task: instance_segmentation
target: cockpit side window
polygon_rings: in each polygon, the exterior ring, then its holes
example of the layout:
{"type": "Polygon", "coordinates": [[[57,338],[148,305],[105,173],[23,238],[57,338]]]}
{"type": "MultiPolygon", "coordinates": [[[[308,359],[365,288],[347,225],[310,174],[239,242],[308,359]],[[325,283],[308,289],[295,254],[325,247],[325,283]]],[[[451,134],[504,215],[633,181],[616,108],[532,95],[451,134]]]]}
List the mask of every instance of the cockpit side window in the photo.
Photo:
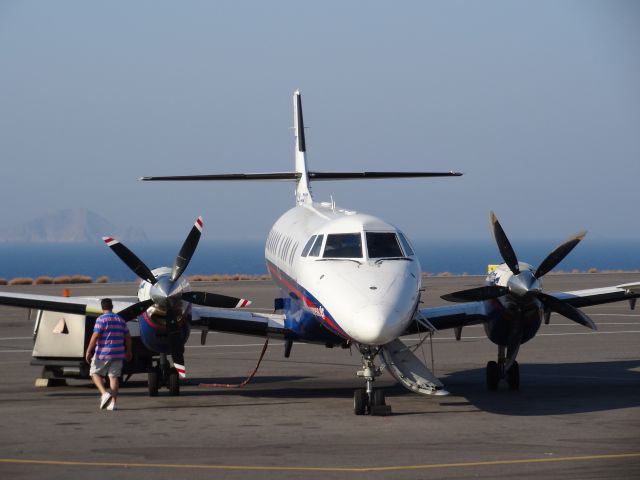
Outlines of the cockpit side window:
{"type": "Polygon", "coordinates": [[[324,237],[324,235],[318,235],[313,246],[309,252],[308,256],[318,257],[320,253],[324,237]]]}
{"type": "Polygon", "coordinates": [[[413,256],[415,255],[414,251],[406,238],[403,233],[399,232],[398,233],[399,237],[406,256],[413,256]]]}
{"type": "Polygon", "coordinates": [[[317,236],[315,235],[313,235],[308,241],[304,247],[301,254],[302,257],[306,257],[308,254],[317,236]]]}
{"type": "Polygon", "coordinates": [[[360,233],[347,233],[345,234],[328,234],[323,256],[323,258],[362,258],[362,238],[360,233]]]}
{"type": "Polygon", "coordinates": [[[404,257],[396,235],[394,232],[366,232],[367,249],[369,258],[383,258],[404,257]]]}

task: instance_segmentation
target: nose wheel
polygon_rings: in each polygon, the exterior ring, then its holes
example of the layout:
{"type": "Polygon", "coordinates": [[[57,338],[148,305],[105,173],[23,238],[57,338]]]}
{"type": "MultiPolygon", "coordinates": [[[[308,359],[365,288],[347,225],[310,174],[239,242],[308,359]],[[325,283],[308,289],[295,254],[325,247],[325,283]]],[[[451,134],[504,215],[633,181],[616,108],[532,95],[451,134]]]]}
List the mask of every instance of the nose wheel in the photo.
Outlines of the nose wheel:
{"type": "Polygon", "coordinates": [[[366,415],[364,414],[379,415],[383,413],[375,413],[379,410],[386,410],[385,406],[390,410],[390,406],[386,405],[385,392],[381,389],[375,389],[374,393],[372,401],[367,393],[366,387],[354,390],[354,413],[357,415],[366,415]]]}
{"type": "Polygon", "coordinates": [[[391,412],[391,407],[386,404],[384,389],[374,389],[375,378],[381,375],[381,369],[375,365],[374,360],[379,350],[368,347],[361,348],[363,369],[357,372],[358,377],[364,377],[366,381],[366,388],[359,388],[354,391],[354,411],[355,415],[389,415],[391,412]]]}

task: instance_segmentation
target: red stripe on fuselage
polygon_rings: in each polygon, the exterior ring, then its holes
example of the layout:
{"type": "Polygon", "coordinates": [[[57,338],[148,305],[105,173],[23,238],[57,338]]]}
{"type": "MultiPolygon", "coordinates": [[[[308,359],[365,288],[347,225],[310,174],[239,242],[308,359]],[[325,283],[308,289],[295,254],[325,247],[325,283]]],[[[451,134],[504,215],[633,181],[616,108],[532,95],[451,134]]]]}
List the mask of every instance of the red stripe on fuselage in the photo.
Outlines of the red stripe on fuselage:
{"type": "MultiPolygon", "coordinates": [[[[306,306],[319,312],[321,307],[317,305],[287,280],[283,276],[278,270],[278,268],[267,260],[267,266],[273,275],[274,275],[293,293],[304,302],[306,306]]],[[[320,318],[337,334],[347,339],[351,339],[337,324],[331,317],[323,313],[322,317],[315,315],[316,317],[320,318]]]]}

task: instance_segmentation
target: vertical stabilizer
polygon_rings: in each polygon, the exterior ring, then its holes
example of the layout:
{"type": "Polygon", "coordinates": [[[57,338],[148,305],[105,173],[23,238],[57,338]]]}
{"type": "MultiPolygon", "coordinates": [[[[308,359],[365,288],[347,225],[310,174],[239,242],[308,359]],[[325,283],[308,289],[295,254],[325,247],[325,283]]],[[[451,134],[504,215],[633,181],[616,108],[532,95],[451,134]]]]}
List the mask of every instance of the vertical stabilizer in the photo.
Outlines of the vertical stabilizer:
{"type": "Polygon", "coordinates": [[[296,200],[298,204],[307,203],[312,203],[311,192],[309,188],[309,182],[306,159],[306,146],[303,117],[301,95],[299,90],[295,90],[293,98],[294,116],[295,152],[295,171],[299,176],[296,187],[296,200]]]}

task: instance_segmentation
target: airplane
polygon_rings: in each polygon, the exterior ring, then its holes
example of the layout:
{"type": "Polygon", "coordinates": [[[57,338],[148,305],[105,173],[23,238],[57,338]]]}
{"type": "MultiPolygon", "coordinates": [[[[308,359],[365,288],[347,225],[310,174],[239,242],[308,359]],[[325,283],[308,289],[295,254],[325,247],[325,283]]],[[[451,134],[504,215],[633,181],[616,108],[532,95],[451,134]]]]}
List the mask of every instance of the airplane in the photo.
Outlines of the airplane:
{"type": "MultiPolygon", "coordinates": [[[[267,237],[265,245],[265,261],[271,277],[280,288],[281,296],[274,300],[275,312],[268,314],[246,310],[247,300],[202,292],[191,292],[189,282],[182,275],[196,248],[202,229],[202,219],[197,220],[171,268],[166,267],[150,270],[134,253],[115,239],[108,237],[103,240],[141,279],[137,299],[115,301],[115,310],[126,318],[139,324],[141,338],[146,347],[159,355],[158,363],[148,376],[150,394],[157,394],[159,384],[168,385],[172,394],[178,392],[178,376],[185,376],[184,345],[192,328],[203,331],[203,341],[210,330],[285,340],[285,357],[289,357],[294,342],[318,343],[331,347],[356,348],[361,355],[362,367],[356,374],[365,380],[365,387],[354,389],[353,405],[355,415],[374,414],[387,408],[384,390],[373,387],[383,370],[376,361],[410,391],[427,395],[447,395],[443,385],[400,338],[404,335],[454,328],[458,337],[462,327],[473,324],[502,325],[511,321],[510,308],[489,308],[489,302],[499,301],[529,308],[529,304],[512,300],[525,288],[524,297],[536,296],[535,306],[545,315],[551,310],[566,314],[570,305],[581,306],[637,298],[640,292],[629,286],[617,286],[548,295],[539,292],[535,282],[524,282],[530,269],[514,262],[507,249],[503,252],[508,266],[524,270],[508,278],[502,266],[494,284],[483,287],[484,296],[477,292],[457,293],[452,299],[466,299],[462,304],[422,308],[422,269],[411,243],[400,229],[374,216],[339,207],[333,202],[314,202],[310,185],[313,181],[439,177],[458,177],[460,172],[321,172],[308,170],[301,93],[295,90],[293,97],[295,149],[295,172],[142,177],[142,181],[242,181],[287,180],[295,182],[295,205],[276,220],[267,237]]],[[[70,313],[100,314],[98,299],[73,298],[0,292],[0,304],[70,313]]],[[[507,343],[512,367],[515,361],[514,349],[516,336],[512,333],[507,343]]],[[[519,340],[522,344],[530,332],[523,327],[519,340]]],[[[556,265],[550,260],[542,263],[551,269],[556,265]]],[[[572,317],[582,318],[571,310],[572,317]]]]}

